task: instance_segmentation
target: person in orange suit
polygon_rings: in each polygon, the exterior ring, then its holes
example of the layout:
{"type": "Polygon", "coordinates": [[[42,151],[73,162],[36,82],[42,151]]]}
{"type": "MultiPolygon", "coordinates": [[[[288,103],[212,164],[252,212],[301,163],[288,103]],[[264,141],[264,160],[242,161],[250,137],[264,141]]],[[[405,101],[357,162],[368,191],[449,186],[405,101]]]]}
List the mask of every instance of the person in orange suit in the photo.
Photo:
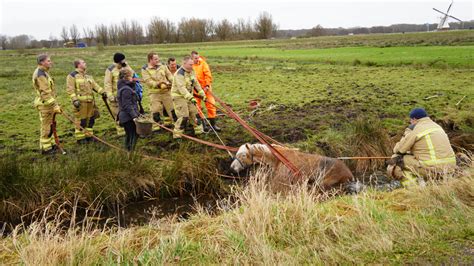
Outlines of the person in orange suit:
{"type": "MultiPolygon", "coordinates": [[[[207,111],[207,118],[209,122],[211,127],[216,131],[222,131],[216,124],[217,115],[217,111],[215,105],[215,100],[212,94],[212,75],[209,66],[206,61],[204,57],[200,56],[198,52],[192,50],[191,55],[193,62],[193,69],[195,73],[196,77],[198,81],[205,93],[207,100],[205,104],[207,111]]],[[[198,116],[198,124],[202,123],[206,132],[207,126],[204,122],[204,117],[198,116]]],[[[195,97],[197,101],[197,107],[202,115],[201,98],[195,97]]]]}

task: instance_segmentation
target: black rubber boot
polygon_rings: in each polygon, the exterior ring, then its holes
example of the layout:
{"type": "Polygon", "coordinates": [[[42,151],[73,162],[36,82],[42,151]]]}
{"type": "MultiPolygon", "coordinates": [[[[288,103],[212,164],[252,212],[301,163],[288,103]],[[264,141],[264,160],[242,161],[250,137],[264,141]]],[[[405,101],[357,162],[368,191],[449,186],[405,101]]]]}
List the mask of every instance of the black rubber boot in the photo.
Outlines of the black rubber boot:
{"type": "Polygon", "coordinates": [[[212,127],[215,131],[220,132],[221,130],[221,128],[216,125],[216,118],[209,118],[208,120],[210,123],[212,127]]]}
{"type": "Polygon", "coordinates": [[[172,115],[172,118],[175,123],[177,120],[178,119],[176,114],[174,110],[171,111],[172,115]]]}
{"type": "Polygon", "coordinates": [[[202,123],[203,128],[203,132],[205,133],[209,132],[210,129],[209,128],[207,122],[198,115],[197,116],[197,125],[201,125],[202,123]]]}
{"type": "Polygon", "coordinates": [[[152,116],[153,116],[153,120],[157,123],[161,124],[162,123],[160,115],[160,113],[153,113],[152,116]]]}

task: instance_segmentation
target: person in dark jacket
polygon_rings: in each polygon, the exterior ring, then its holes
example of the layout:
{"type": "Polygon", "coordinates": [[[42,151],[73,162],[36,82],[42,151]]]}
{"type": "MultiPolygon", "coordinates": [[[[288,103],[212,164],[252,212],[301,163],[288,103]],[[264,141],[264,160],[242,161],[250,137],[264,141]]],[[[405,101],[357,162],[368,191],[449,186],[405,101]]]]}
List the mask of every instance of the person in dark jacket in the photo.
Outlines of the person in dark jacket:
{"type": "Polygon", "coordinates": [[[124,127],[126,135],[125,140],[125,148],[129,151],[133,150],[137,140],[138,136],[136,132],[136,128],[135,121],[140,115],[138,107],[138,97],[134,89],[135,85],[132,78],[133,72],[128,69],[122,69],[119,74],[119,80],[117,86],[118,87],[117,98],[119,109],[118,118],[120,126],[124,127]]]}

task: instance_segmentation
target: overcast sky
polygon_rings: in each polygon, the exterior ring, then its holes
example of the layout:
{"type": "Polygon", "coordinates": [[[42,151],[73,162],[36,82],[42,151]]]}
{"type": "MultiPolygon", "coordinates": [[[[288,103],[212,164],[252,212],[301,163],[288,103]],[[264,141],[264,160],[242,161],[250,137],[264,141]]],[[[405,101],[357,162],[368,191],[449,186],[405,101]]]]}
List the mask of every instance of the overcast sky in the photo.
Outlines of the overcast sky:
{"type": "MultiPolygon", "coordinates": [[[[92,27],[96,24],[102,23],[106,24],[117,23],[124,19],[134,19],[139,21],[142,25],[146,25],[154,15],[177,22],[183,17],[194,17],[218,20],[225,18],[235,22],[238,18],[255,19],[261,11],[266,11],[272,14],[280,29],[293,29],[310,28],[320,23],[324,27],[343,27],[388,25],[400,23],[437,23],[439,19],[437,13],[431,9],[434,7],[445,12],[451,0],[441,0],[431,1],[425,0],[397,1],[367,0],[363,1],[319,0],[298,0],[294,1],[284,0],[239,0],[203,0],[199,1],[181,0],[173,1],[151,0],[79,0],[75,1],[61,0],[0,0],[0,33],[12,36],[22,34],[31,35],[38,39],[48,39],[51,35],[58,37],[62,26],[69,26],[75,23],[82,31],[83,27],[92,27]]],[[[473,20],[473,1],[455,1],[451,9],[450,14],[463,20],[473,20]]]]}

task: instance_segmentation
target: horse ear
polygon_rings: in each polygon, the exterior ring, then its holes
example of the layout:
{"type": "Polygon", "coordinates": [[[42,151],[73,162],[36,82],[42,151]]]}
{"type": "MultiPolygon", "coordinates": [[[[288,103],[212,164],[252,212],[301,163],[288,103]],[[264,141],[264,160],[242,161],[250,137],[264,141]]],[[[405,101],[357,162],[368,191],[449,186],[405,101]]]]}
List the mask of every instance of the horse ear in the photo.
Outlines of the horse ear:
{"type": "Polygon", "coordinates": [[[249,151],[250,149],[250,144],[248,143],[246,143],[245,146],[249,151]]]}

